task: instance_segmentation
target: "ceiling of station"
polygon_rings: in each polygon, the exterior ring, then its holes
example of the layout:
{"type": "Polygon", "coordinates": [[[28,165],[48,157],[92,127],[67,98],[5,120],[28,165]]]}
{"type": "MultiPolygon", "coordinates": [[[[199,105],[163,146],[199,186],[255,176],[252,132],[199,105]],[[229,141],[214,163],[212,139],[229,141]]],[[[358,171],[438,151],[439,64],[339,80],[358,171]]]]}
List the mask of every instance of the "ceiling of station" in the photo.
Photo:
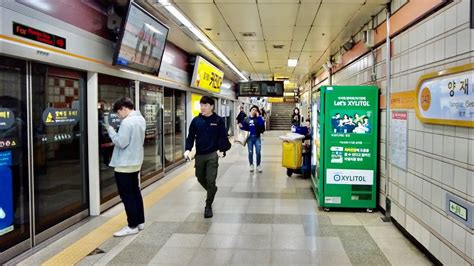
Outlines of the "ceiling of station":
{"type": "MultiPolygon", "coordinates": [[[[254,80],[266,80],[275,77],[286,77],[294,81],[301,79],[306,74],[317,71],[321,66],[336,51],[369,21],[371,17],[380,12],[390,0],[174,0],[174,4],[237,66],[246,76],[250,76],[254,80]],[[298,59],[297,67],[288,67],[286,61],[290,59],[298,59]]],[[[158,5],[156,0],[147,1],[154,6],[158,5]]]]}

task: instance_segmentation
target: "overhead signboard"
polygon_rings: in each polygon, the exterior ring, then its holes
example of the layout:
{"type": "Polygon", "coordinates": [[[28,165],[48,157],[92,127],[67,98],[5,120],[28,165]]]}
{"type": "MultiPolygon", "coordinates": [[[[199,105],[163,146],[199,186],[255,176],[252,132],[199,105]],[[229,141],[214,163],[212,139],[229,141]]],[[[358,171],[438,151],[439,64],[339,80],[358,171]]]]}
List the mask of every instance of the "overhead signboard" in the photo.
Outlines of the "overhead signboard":
{"type": "Polygon", "coordinates": [[[239,87],[238,94],[239,97],[283,97],[284,85],[283,81],[251,81],[249,82],[243,82],[239,83],[239,87]]]}
{"type": "Polygon", "coordinates": [[[66,39],[62,37],[49,33],[40,30],[14,22],[13,23],[13,34],[21,37],[36,41],[41,43],[46,44],[57,47],[62,49],[66,49],[66,39]]]}
{"type": "Polygon", "coordinates": [[[220,88],[222,84],[224,73],[219,69],[200,56],[197,56],[196,59],[194,70],[191,82],[191,87],[192,87],[218,93],[220,92],[220,88]]]}
{"type": "Polygon", "coordinates": [[[424,75],[419,80],[416,90],[416,113],[418,118],[424,123],[440,124],[458,126],[474,127],[474,93],[473,89],[474,83],[474,63],[466,65],[452,68],[442,71],[424,75]]]}

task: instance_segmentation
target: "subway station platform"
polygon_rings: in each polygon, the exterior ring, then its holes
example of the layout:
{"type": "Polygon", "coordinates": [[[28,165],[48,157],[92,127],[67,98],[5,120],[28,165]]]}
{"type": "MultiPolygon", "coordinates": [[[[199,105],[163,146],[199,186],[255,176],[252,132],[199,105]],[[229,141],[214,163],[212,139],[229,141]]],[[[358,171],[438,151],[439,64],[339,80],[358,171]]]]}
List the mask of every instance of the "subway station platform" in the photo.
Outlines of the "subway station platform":
{"type": "Polygon", "coordinates": [[[384,223],[381,219],[383,214],[376,211],[369,213],[362,211],[335,211],[325,212],[317,206],[309,179],[303,179],[299,176],[286,177],[286,170],[281,165],[281,142],[278,136],[284,132],[270,131],[263,136],[262,151],[263,173],[249,171],[246,147],[234,144],[227,157],[220,160],[217,183],[218,191],[213,205],[214,215],[211,219],[203,219],[205,192],[194,177],[194,161],[180,166],[161,180],[143,190],[145,203],[146,225],[144,230],[135,235],[118,238],[111,235],[126,224],[125,214],[121,203],[98,217],[91,217],[53,242],[24,254],[11,263],[23,265],[235,265],[432,265],[429,259],[418,249],[391,223],[384,223]]]}

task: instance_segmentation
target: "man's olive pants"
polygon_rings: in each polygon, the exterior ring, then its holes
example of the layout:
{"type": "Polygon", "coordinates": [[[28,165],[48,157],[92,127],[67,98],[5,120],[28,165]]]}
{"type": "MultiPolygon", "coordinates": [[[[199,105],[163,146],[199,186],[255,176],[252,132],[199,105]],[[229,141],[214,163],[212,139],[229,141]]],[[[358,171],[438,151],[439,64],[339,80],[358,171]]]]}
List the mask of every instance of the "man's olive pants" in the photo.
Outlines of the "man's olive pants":
{"type": "Polygon", "coordinates": [[[207,192],[206,207],[211,207],[216,193],[217,191],[216,182],[218,167],[218,156],[216,152],[211,153],[202,155],[197,154],[195,158],[195,174],[199,182],[202,186],[207,192]]]}

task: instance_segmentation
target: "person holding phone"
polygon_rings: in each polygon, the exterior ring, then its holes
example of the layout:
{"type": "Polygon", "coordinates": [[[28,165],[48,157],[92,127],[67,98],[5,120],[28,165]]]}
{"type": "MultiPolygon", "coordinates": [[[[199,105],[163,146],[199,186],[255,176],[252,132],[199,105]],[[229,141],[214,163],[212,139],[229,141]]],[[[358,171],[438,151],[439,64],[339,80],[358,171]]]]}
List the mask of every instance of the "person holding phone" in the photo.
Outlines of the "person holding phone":
{"type": "Polygon", "coordinates": [[[255,105],[251,107],[249,117],[245,118],[242,124],[242,129],[249,132],[249,136],[247,140],[248,152],[248,158],[250,166],[249,167],[250,172],[254,172],[254,161],[253,157],[254,151],[255,146],[256,159],[257,171],[262,172],[263,170],[261,166],[261,134],[265,131],[264,120],[260,115],[259,107],[255,105]]]}
{"type": "Polygon", "coordinates": [[[127,97],[122,97],[115,102],[113,106],[113,111],[122,119],[120,127],[118,132],[110,125],[103,123],[106,128],[110,138],[115,145],[109,166],[114,168],[114,173],[120,197],[124,205],[127,217],[128,225],[123,228],[119,231],[114,233],[114,237],[120,237],[135,234],[144,229],[145,218],[143,201],[140,188],[139,179],[139,173],[143,162],[144,152],[143,146],[145,137],[146,121],[139,111],[134,110],[134,105],[131,99],[127,97]]]}

